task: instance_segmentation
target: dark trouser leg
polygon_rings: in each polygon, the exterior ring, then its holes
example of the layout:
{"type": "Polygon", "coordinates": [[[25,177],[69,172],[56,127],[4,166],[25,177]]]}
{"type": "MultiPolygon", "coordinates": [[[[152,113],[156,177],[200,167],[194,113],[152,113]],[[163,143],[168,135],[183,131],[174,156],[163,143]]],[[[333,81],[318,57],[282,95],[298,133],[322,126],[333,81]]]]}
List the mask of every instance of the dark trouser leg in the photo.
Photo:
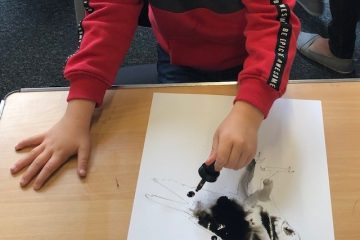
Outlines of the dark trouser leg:
{"type": "Polygon", "coordinates": [[[196,82],[206,82],[229,81],[236,81],[239,73],[242,69],[242,66],[237,66],[233,68],[228,69],[219,71],[208,71],[204,70],[196,69],[190,67],[175,65],[170,63],[170,56],[158,45],[158,60],[157,64],[158,78],[159,83],[173,83],[196,82]]]}
{"type": "Polygon", "coordinates": [[[330,0],[330,7],[332,18],[331,22],[328,29],[330,41],[329,40],[330,49],[336,57],[349,59],[353,57],[353,54],[356,36],[356,25],[359,18],[360,4],[360,0],[330,0]]]}
{"type": "Polygon", "coordinates": [[[157,50],[158,56],[157,67],[158,77],[158,81],[161,83],[171,83],[190,82],[194,82],[199,81],[202,77],[199,71],[189,68],[190,67],[180,66],[174,65],[170,63],[170,57],[158,44],[157,50]]]}

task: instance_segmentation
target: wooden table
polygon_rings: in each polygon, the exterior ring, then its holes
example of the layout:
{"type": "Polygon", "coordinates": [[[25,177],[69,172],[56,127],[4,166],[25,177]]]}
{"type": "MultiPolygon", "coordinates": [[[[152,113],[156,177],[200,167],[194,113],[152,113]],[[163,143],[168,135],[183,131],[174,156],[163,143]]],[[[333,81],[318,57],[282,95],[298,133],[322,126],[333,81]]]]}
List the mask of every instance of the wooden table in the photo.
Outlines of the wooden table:
{"type": "MultiPolygon", "coordinates": [[[[26,153],[16,153],[13,148],[18,141],[29,136],[46,130],[60,118],[65,111],[67,91],[38,91],[20,92],[12,94],[6,99],[5,106],[0,123],[0,239],[126,239],[147,124],[151,101],[153,92],[190,93],[226,95],[235,95],[237,87],[233,84],[201,85],[195,86],[184,86],[119,88],[108,92],[104,105],[95,115],[92,130],[92,152],[88,177],[81,181],[76,174],[76,161],[71,160],[56,173],[41,191],[36,192],[31,187],[19,188],[20,175],[12,176],[9,171],[10,165],[26,153]]],[[[324,83],[290,83],[285,97],[301,99],[317,99],[322,100],[330,181],[335,233],[337,240],[360,240],[360,81],[348,82],[342,79],[338,82],[324,83]]]]}

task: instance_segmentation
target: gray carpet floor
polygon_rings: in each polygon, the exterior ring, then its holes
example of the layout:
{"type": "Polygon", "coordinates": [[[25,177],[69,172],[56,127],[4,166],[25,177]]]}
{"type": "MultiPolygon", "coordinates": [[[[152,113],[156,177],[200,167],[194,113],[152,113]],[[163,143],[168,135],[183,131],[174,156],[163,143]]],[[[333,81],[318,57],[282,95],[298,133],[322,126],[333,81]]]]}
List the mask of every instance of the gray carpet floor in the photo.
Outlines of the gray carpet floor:
{"type": "MultiPolygon", "coordinates": [[[[0,100],[9,92],[26,87],[39,87],[68,86],[68,82],[63,79],[62,73],[65,59],[77,49],[77,32],[73,0],[63,0],[59,1],[51,0],[44,1],[40,0],[25,1],[21,0],[0,0],[0,100]]],[[[151,29],[139,27],[135,35],[132,45],[124,62],[124,66],[156,62],[155,40],[151,29]]],[[[356,73],[348,75],[343,75],[335,73],[297,54],[291,74],[291,79],[307,79],[360,77],[360,63],[356,59],[356,73]]],[[[320,18],[309,16],[300,6],[296,6],[295,11],[301,20],[303,30],[309,32],[316,32],[326,36],[326,26],[330,18],[328,3],[324,13],[320,18]]],[[[360,59],[360,26],[358,26],[358,40],[356,44],[355,58],[360,59]]]]}

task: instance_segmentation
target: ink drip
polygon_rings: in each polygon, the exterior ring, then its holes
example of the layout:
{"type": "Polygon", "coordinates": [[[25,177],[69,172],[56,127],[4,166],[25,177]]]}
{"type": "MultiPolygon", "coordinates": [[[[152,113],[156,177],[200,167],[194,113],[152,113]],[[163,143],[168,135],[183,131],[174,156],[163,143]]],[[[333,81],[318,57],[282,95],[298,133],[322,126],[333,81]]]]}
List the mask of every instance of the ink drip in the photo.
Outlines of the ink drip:
{"type": "Polygon", "coordinates": [[[189,191],[187,195],[190,199],[191,198],[195,195],[195,192],[191,191],[189,191]]]}

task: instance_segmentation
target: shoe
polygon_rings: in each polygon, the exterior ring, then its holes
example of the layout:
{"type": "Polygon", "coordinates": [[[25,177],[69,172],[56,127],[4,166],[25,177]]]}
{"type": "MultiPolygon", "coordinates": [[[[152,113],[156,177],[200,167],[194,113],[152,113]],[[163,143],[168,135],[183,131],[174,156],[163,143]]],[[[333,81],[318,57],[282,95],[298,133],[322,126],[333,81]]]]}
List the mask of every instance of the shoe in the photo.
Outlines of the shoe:
{"type": "Polygon", "coordinates": [[[319,38],[320,36],[321,35],[302,32],[301,32],[298,38],[297,43],[297,48],[299,52],[308,58],[330,69],[339,73],[346,74],[352,73],[354,70],[354,63],[353,59],[346,59],[335,57],[329,57],[315,52],[310,50],[309,48],[315,40],[319,38]]]}
{"type": "Polygon", "coordinates": [[[324,8],[324,4],[323,0],[297,0],[298,3],[303,7],[306,12],[313,16],[318,16],[322,15],[324,8]]]}

